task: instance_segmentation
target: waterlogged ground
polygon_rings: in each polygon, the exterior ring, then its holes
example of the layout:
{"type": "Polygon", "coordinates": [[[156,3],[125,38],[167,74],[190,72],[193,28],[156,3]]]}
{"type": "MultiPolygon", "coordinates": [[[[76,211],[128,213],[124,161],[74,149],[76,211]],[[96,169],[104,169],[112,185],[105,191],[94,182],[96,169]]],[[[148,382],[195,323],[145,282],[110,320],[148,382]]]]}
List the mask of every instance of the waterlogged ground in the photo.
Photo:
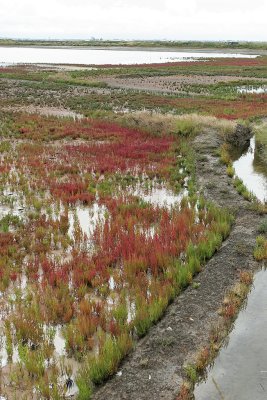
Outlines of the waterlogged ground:
{"type": "Polygon", "coordinates": [[[128,128],[115,123],[97,119],[75,119],[27,114],[13,114],[3,113],[1,117],[1,187],[0,253],[1,333],[2,395],[12,399],[15,395],[30,398],[61,398],[71,390],[89,397],[93,384],[98,384],[115,372],[121,360],[132,348],[135,341],[146,333],[150,326],[158,320],[171,300],[190,277],[213,251],[208,243],[210,239],[216,248],[229,230],[229,218],[225,212],[217,210],[195,194],[192,188],[192,166],[184,154],[185,146],[177,136],[164,133],[157,135],[151,132],[128,128]]]}
{"type": "MultiPolygon", "coordinates": [[[[255,276],[252,288],[247,300],[234,325],[232,331],[227,338],[224,345],[215,361],[207,370],[205,379],[195,386],[194,397],[197,400],[237,399],[248,400],[253,399],[258,400],[266,398],[267,361],[267,354],[265,350],[267,320],[266,303],[267,299],[266,294],[266,290],[267,274],[265,265],[255,276]]],[[[253,135],[244,151],[236,149],[232,151],[233,164],[236,174],[245,184],[248,189],[262,202],[266,202],[267,196],[267,171],[264,161],[259,153],[259,145],[257,135],[253,135]]],[[[265,128],[263,133],[267,136],[265,128]]]]}
{"type": "Polygon", "coordinates": [[[222,399],[233,400],[237,399],[248,400],[254,399],[257,400],[266,399],[267,383],[267,352],[265,344],[266,340],[267,313],[266,311],[267,297],[266,285],[267,283],[267,273],[264,268],[255,275],[254,283],[243,310],[241,311],[227,340],[224,346],[221,350],[213,365],[209,368],[206,380],[196,386],[194,394],[196,400],[217,400],[222,399]]]}
{"type": "MultiPolygon", "coordinates": [[[[138,399],[152,397],[168,400],[177,395],[181,382],[182,366],[188,354],[208,334],[209,318],[214,315],[225,289],[236,277],[236,269],[250,266],[258,215],[252,211],[248,214],[246,202],[239,197],[216,156],[223,137],[235,129],[234,122],[209,118],[206,114],[231,120],[266,115],[265,93],[239,93],[239,88],[263,87],[267,76],[266,58],[246,59],[227,58],[222,60],[176,62],[146,66],[82,68],[57,68],[53,66],[20,66],[0,68],[0,205],[0,363],[0,395],[6,398],[59,399],[73,395],[80,400],[89,399],[96,389],[95,398],[138,399]],[[216,203],[235,209],[240,205],[240,215],[231,238],[212,261],[209,269],[200,273],[198,290],[191,288],[174,304],[161,324],[157,324],[167,307],[220,246],[230,229],[231,217],[229,213],[206,201],[199,192],[216,203]],[[137,342],[138,350],[116,375],[122,359],[135,348],[137,342]],[[204,113],[205,117],[196,116],[174,119],[173,114],[204,113]],[[101,383],[115,373],[114,378],[104,387],[96,390],[101,383]],[[197,157],[188,136],[199,134],[194,145],[197,157]],[[146,335],[152,325],[151,335],[142,342],[137,340],[146,335]],[[242,242],[246,241],[246,254],[240,253],[242,242]],[[196,174],[200,185],[204,182],[201,192],[196,185],[196,174]],[[145,109],[151,112],[132,112],[145,109]],[[197,159],[198,170],[193,169],[197,159]]],[[[245,164],[255,167],[257,157],[250,157],[254,149],[252,140],[245,164]]]]}
{"type": "Polygon", "coordinates": [[[245,93],[254,94],[263,94],[267,92],[267,87],[265,86],[253,87],[255,86],[252,86],[248,87],[242,87],[238,88],[238,92],[242,94],[247,94],[245,93]]]}
{"type": "Polygon", "coordinates": [[[246,59],[230,58],[202,60],[133,66],[129,65],[119,66],[106,65],[95,68],[88,68],[73,70],[64,67],[56,68],[49,64],[45,67],[32,64],[27,66],[12,66],[0,68],[1,85],[0,98],[1,107],[15,110],[20,108],[35,109],[40,113],[42,108],[55,108],[68,111],[88,116],[94,113],[108,114],[114,111],[128,113],[138,110],[147,110],[173,114],[196,113],[214,116],[231,120],[266,116],[266,93],[257,92],[264,88],[267,77],[267,57],[259,57],[254,59],[246,59]]]}
{"type": "MultiPolygon", "coordinates": [[[[267,172],[266,167],[260,158],[259,158],[257,146],[257,139],[253,135],[248,146],[241,155],[239,151],[233,152],[234,163],[233,164],[236,174],[244,183],[248,189],[250,191],[262,202],[267,201],[267,172]]],[[[266,135],[267,137],[267,130],[266,135]]]]}

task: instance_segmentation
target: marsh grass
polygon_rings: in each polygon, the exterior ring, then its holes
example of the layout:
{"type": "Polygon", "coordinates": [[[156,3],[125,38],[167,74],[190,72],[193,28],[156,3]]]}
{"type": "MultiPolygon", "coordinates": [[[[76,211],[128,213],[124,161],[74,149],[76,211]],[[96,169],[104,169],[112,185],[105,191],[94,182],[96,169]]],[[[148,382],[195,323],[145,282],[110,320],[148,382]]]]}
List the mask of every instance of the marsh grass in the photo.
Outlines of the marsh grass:
{"type": "Polygon", "coordinates": [[[226,169],[227,175],[231,178],[233,178],[235,174],[235,170],[232,164],[233,163],[229,163],[228,167],[227,165],[227,171],[226,169]]]}
{"type": "Polygon", "coordinates": [[[239,194],[246,200],[256,205],[256,209],[260,207],[260,203],[258,202],[256,197],[252,192],[248,190],[243,181],[235,175],[235,170],[232,163],[230,152],[230,145],[227,143],[223,143],[220,148],[218,153],[220,157],[220,161],[225,165],[226,165],[226,172],[229,177],[233,179],[232,180],[233,185],[239,194]]]}
{"type": "Polygon", "coordinates": [[[261,234],[267,234],[267,217],[265,217],[262,221],[259,226],[258,231],[261,234]]]}
{"type": "Polygon", "coordinates": [[[256,142],[257,152],[262,162],[266,165],[267,163],[267,126],[266,122],[256,126],[255,130],[256,142]]]}
{"type": "Polygon", "coordinates": [[[233,184],[237,191],[244,199],[250,201],[254,201],[252,200],[256,198],[255,197],[252,192],[249,191],[241,179],[237,177],[235,177],[233,181],[233,184]]]}
{"type": "MultiPolygon", "coordinates": [[[[77,122],[17,114],[4,120],[2,134],[20,142],[8,160],[10,165],[15,158],[19,174],[12,181],[22,191],[29,209],[25,226],[21,228],[19,240],[14,235],[5,236],[8,230],[20,228],[19,221],[8,218],[2,221],[2,240],[8,241],[9,264],[1,263],[2,280],[7,288],[11,280],[17,283],[21,277],[21,259],[12,260],[17,256],[16,243],[21,243],[24,253],[32,255],[26,264],[27,288],[25,294],[19,286],[12,304],[14,311],[9,319],[12,326],[6,333],[8,354],[12,356],[12,344],[18,345],[22,370],[32,384],[39,384],[39,391],[47,398],[57,398],[57,393],[52,393],[50,385],[53,379],[47,377],[47,363],[54,363],[53,335],[48,339],[44,333],[44,324],[64,325],[65,352],[81,363],[77,378],[80,400],[87,400],[91,397],[94,386],[102,383],[117,371],[121,361],[133,348],[138,337],[142,337],[163,315],[168,305],[180,291],[191,283],[194,275],[201,271],[205,264],[219,248],[231,230],[232,218],[227,210],[217,208],[196,194],[195,156],[190,139],[204,130],[218,128],[222,135],[234,129],[235,124],[195,114],[178,116],[144,112],[123,115],[106,113],[104,119],[95,95],[87,99],[98,117],[77,122]],[[119,187],[125,189],[137,180],[134,171],[140,170],[149,177],[149,183],[154,179],[178,191],[185,185],[190,198],[184,198],[179,208],[168,209],[155,207],[142,200],[119,191],[119,187]],[[105,221],[97,225],[93,238],[95,251],[92,258],[88,253],[87,238],[83,233],[78,218],[74,217],[73,240],[68,236],[70,208],[78,206],[90,206],[95,200],[96,194],[108,210],[105,221]],[[136,225],[157,230],[152,238],[135,229],[136,225]],[[128,321],[127,290],[135,310],[128,321]],[[114,274],[116,282],[114,290],[109,288],[109,279],[114,274]],[[71,256],[65,263],[64,257],[70,248],[71,256]],[[58,258],[50,253],[59,253],[58,258]]],[[[134,101],[139,108],[144,95],[124,91],[123,99],[134,101]]],[[[2,165],[1,185],[10,179],[6,165],[2,165]]],[[[2,149],[4,155],[13,150],[4,143],[2,149]]],[[[107,96],[107,101],[117,101],[117,93],[107,96]]],[[[60,83],[50,82],[47,88],[56,89],[60,83]]],[[[76,101],[86,109],[87,105],[81,97],[76,101]]],[[[60,373],[54,369],[55,378],[60,373]]],[[[18,382],[24,378],[18,374],[18,382]]],[[[38,82],[37,90],[43,86],[38,82]]]]}
{"type": "MultiPolygon", "coordinates": [[[[88,379],[95,384],[100,384],[110,376],[116,371],[121,360],[132,348],[132,341],[131,337],[127,334],[123,334],[116,338],[108,336],[103,338],[104,342],[97,357],[89,357],[85,367],[87,383],[88,385],[88,379]]],[[[82,380],[80,377],[80,384],[82,387],[82,380]]]]}
{"type": "Polygon", "coordinates": [[[261,235],[262,236],[258,236],[256,240],[256,246],[254,250],[254,258],[258,261],[266,260],[267,258],[267,240],[265,236],[261,235]]]}
{"type": "Polygon", "coordinates": [[[122,114],[124,115],[119,114],[112,117],[117,119],[122,123],[124,123],[128,126],[135,128],[140,128],[156,135],[162,135],[162,133],[168,133],[184,137],[192,137],[201,131],[201,129],[207,128],[215,130],[225,139],[235,131],[236,126],[236,122],[209,116],[202,115],[196,113],[177,115],[165,113],[165,114],[153,111],[133,111],[130,113],[122,114]]]}

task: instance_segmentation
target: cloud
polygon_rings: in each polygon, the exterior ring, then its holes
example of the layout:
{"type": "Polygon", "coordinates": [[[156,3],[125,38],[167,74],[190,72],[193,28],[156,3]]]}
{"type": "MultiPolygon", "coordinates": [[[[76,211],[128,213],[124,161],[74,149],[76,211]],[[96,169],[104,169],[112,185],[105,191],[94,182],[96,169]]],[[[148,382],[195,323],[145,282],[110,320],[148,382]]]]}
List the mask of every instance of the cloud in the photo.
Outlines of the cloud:
{"type": "Polygon", "coordinates": [[[205,10],[206,13],[214,12],[223,13],[227,13],[235,11],[235,12],[239,12],[239,16],[241,19],[244,12],[250,12],[256,9],[266,6],[266,0],[224,0],[220,1],[212,0],[196,0],[197,10],[205,10]]]}
{"type": "Polygon", "coordinates": [[[0,36],[4,37],[65,38],[89,38],[93,36],[98,38],[151,39],[187,39],[222,40],[227,39],[250,40],[267,40],[267,33],[265,20],[267,13],[267,0],[226,0],[218,2],[214,0],[137,0],[133,1],[127,0],[45,0],[10,0],[1,4],[0,21],[0,36]]]}

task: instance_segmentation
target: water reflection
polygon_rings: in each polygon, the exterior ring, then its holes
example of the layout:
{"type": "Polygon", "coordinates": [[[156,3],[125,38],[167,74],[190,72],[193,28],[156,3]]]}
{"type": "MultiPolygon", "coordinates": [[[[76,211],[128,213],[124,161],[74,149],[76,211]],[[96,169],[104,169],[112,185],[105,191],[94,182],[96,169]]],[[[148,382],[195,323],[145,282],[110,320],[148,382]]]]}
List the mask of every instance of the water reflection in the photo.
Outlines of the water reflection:
{"type": "Polygon", "coordinates": [[[257,145],[255,135],[250,141],[248,148],[246,149],[240,155],[240,149],[234,149],[231,155],[234,161],[235,160],[233,164],[237,175],[244,183],[249,190],[253,192],[258,199],[263,202],[267,200],[267,169],[259,155],[259,149],[257,145]]]}
{"type": "Polygon", "coordinates": [[[229,54],[223,53],[180,52],[171,51],[123,50],[116,49],[112,50],[100,50],[84,48],[85,49],[73,48],[38,48],[16,47],[0,47],[0,63],[10,64],[12,63],[16,64],[20,63],[33,64],[43,63],[60,64],[95,65],[108,64],[112,65],[121,64],[132,64],[176,62],[183,61],[193,61],[198,59],[217,58],[256,58],[258,55],[229,54]]]}
{"type": "Polygon", "coordinates": [[[267,271],[262,270],[256,274],[254,282],[254,287],[249,295],[246,308],[241,311],[237,319],[233,330],[230,334],[225,347],[221,349],[219,354],[208,374],[206,381],[202,382],[195,387],[195,400],[217,400],[221,399],[234,400],[238,399],[247,400],[261,400],[266,399],[267,387],[267,348],[266,344],[267,334],[267,292],[266,288],[267,282],[267,271]]]}
{"type": "Polygon", "coordinates": [[[141,198],[146,202],[150,203],[154,206],[171,208],[173,206],[180,204],[182,198],[186,196],[188,193],[186,189],[184,189],[178,194],[176,194],[171,190],[164,187],[157,187],[156,185],[149,189],[144,189],[141,185],[137,185],[134,191],[133,190],[133,195],[137,196],[141,198]]]}
{"type": "Polygon", "coordinates": [[[256,87],[254,86],[243,86],[245,87],[240,87],[237,89],[238,93],[245,94],[260,94],[267,93],[267,86],[256,87]]]}

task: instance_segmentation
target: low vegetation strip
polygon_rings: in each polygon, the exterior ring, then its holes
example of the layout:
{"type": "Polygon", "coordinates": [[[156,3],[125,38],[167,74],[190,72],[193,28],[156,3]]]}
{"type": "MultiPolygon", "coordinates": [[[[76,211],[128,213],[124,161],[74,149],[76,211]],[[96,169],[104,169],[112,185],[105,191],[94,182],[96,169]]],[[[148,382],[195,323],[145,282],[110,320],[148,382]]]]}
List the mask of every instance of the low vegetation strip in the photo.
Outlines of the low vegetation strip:
{"type": "MultiPolygon", "coordinates": [[[[236,178],[229,150],[223,143],[237,137],[244,122],[235,120],[242,118],[253,118],[266,115],[266,94],[262,85],[266,75],[266,57],[254,59],[230,59],[191,63],[110,67],[72,71],[51,67],[21,66],[1,68],[0,115],[0,248],[0,329],[3,339],[0,345],[0,395],[8,398],[59,399],[71,395],[81,400],[110,398],[135,400],[153,398],[168,400],[177,396],[184,377],[184,366],[192,364],[197,350],[207,344],[210,327],[218,322],[217,310],[223,299],[227,288],[231,287],[237,278],[253,271],[266,254],[265,207],[260,207],[241,181],[236,178]],[[133,77],[141,81],[151,77],[186,76],[188,81],[182,84],[182,92],[170,94],[110,87],[108,82],[113,76],[122,82],[133,77]],[[61,116],[69,118],[35,115],[34,110],[61,116]],[[242,80],[229,79],[218,82],[219,76],[229,77],[242,76],[242,80]],[[200,75],[209,77],[209,82],[195,82],[200,75]]],[[[264,153],[264,136],[260,125],[258,132],[260,145],[264,153]]],[[[226,307],[224,312],[232,313],[232,307],[226,307]]]]}
{"type": "Polygon", "coordinates": [[[132,349],[137,339],[144,336],[152,325],[160,319],[168,306],[219,247],[230,231],[232,218],[226,210],[216,208],[196,194],[193,181],[194,171],[185,137],[194,133],[193,125],[184,120],[176,121],[173,132],[157,134],[151,131],[127,127],[106,120],[86,119],[75,121],[32,115],[17,115],[1,114],[1,201],[5,215],[1,220],[1,252],[0,275],[4,312],[1,327],[5,340],[2,349],[4,361],[2,393],[6,396],[29,396],[33,389],[42,397],[61,398],[67,393],[66,380],[75,381],[79,391],[77,399],[89,399],[94,388],[116,372],[120,362],[132,349]],[[153,193],[159,191],[166,199],[166,204],[156,203],[153,193]],[[64,343],[58,348],[57,340],[64,343]],[[168,197],[173,200],[168,205],[168,197]]]}
{"type": "Polygon", "coordinates": [[[161,48],[174,48],[197,49],[230,49],[228,48],[237,49],[267,50],[267,42],[233,41],[162,41],[154,41],[148,40],[134,41],[112,40],[95,39],[81,40],[29,40],[2,38],[4,39],[0,39],[0,46],[44,46],[48,47],[55,46],[66,47],[64,46],[81,47],[121,47],[154,48],[152,47],[161,48]]]}
{"type": "Polygon", "coordinates": [[[169,307],[161,321],[149,331],[148,335],[138,344],[133,354],[127,358],[120,369],[120,374],[113,378],[95,393],[94,399],[110,398],[115,399],[146,399],[150,397],[169,400],[176,398],[182,385],[185,374],[184,366],[189,364],[194,363],[196,354],[200,348],[207,346],[211,327],[218,326],[218,310],[225,296],[225,290],[235,284],[241,274],[248,273],[243,271],[255,271],[259,265],[252,257],[261,217],[258,212],[249,210],[249,203],[242,199],[231,184],[231,179],[225,174],[225,167],[220,161],[217,154],[218,150],[224,139],[211,128],[207,128],[195,139],[195,147],[198,151],[196,174],[198,184],[208,198],[220,206],[227,205],[235,215],[235,221],[233,229],[223,246],[207,264],[203,271],[198,275],[194,283],[187,288],[169,307]]]}
{"type": "MultiPolygon", "coordinates": [[[[224,299],[221,307],[217,312],[223,317],[210,329],[209,343],[205,344],[205,346],[198,351],[192,364],[188,364],[184,367],[185,373],[187,377],[181,386],[177,400],[188,400],[192,399],[195,386],[205,375],[208,366],[215,360],[219,350],[223,345],[226,337],[233,326],[233,323],[237,316],[239,311],[248,295],[253,281],[253,274],[249,271],[241,271],[238,279],[234,286],[229,290],[224,299]]],[[[222,398],[224,397],[217,386],[216,387],[222,398]]]]}
{"type": "Polygon", "coordinates": [[[194,113],[209,115],[231,120],[262,117],[266,115],[266,95],[265,81],[267,77],[267,57],[260,57],[255,59],[227,59],[192,62],[137,66],[110,66],[70,71],[49,66],[45,67],[27,66],[13,66],[0,68],[1,88],[0,103],[2,107],[27,106],[33,105],[44,106],[64,107],[90,117],[94,114],[101,117],[113,112],[120,113],[129,113],[133,111],[146,109],[150,111],[175,114],[194,113]],[[138,84],[136,90],[130,85],[133,78],[138,84]],[[115,79],[117,88],[112,87],[115,79]],[[223,81],[218,81],[219,77],[224,77],[223,81]],[[158,84],[160,91],[154,90],[158,84]]]}

